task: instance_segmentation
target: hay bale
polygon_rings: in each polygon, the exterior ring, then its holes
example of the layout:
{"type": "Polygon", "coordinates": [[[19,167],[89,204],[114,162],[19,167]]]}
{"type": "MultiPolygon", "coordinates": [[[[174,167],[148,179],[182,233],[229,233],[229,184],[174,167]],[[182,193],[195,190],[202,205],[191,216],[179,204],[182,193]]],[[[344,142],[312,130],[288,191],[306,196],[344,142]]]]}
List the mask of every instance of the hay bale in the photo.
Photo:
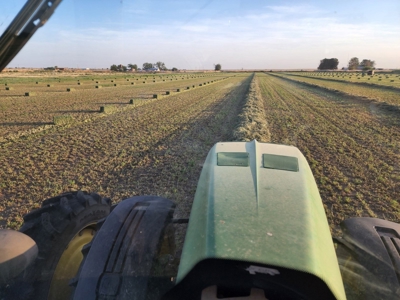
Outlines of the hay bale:
{"type": "Polygon", "coordinates": [[[176,92],[180,92],[182,90],[178,89],[177,90],[176,92]]]}
{"type": "Polygon", "coordinates": [[[82,83],[80,82],[76,83],[79,85],[82,85],[82,83]]]}
{"type": "Polygon", "coordinates": [[[116,107],[115,107],[111,105],[103,105],[105,106],[100,106],[100,113],[110,113],[116,110],[116,107]]]}
{"type": "Polygon", "coordinates": [[[202,84],[199,84],[199,86],[202,86],[202,84]]]}
{"type": "Polygon", "coordinates": [[[25,96],[36,96],[36,93],[32,92],[25,92],[25,96]]]}
{"type": "Polygon", "coordinates": [[[134,85],[136,83],[132,82],[131,81],[131,85],[134,85]]]}
{"type": "Polygon", "coordinates": [[[39,84],[38,80],[36,83],[37,84],[39,84]]]}
{"type": "Polygon", "coordinates": [[[159,95],[157,94],[153,94],[153,99],[160,99],[159,95]]]}
{"type": "Polygon", "coordinates": [[[75,88],[67,88],[67,92],[71,92],[75,91],[75,88]]]}
{"type": "Polygon", "coordinates": [[[126,79],[126,81],[131,81],[128,79],[126,79]]]}
{"type": "Polygon", "coordinates": [[[115,87],[119,85],[115,83],[114,83],[113,87],[114,85],[115,87]]]}
{"type": "Polygon", "coordinates": [[[5,87],[6,86],[9,84],[5,83],[5,87]]]}
{"type": "Polygon", "coordinates": [[[166,95],[170,95],[170,91],[166,91],[166,95]]]}
{"type": "Polygon", "coordinates": [[[189,86],[185,89],[189,90],[191,88],[189,86]]]}
{"type": "Polygon", "coordinates": [[[111,80],[111,82],[114,82],[114,80],[111,80]]]}
{"type": "Polygon", "coordinates": [[[96,83],[100,83],[100,81],[96,81],[96,83]]]}
{"type": "Polygon", "coordinates": [[[143,84],[147,83],[145,82],[147,81],[143,81],[143,84]]]}
{"type": "Polygon", "coordinates": [[[53,117],[53,121],[54,125],[62,126],[65,125],[73,123],[74,119],[71,115],[62,115],[58,116],[55,116],[53,117]]]}
{"type": "Polygon", "coordinates": [[[47,84],[47,87],[53,87],[53,85],[51,84],[47,84]]]}
{"type": "Polygon", "coordinates": [[[132,99],[130,99],[129,104],[134,104],[134,100],[132,99]]]}
{"type": "Polygon", "coordinates": [[[157,82],[155,81],[157,80],[153,80],[153,83],[157,82]]]}
{"type": "Polygon", "coordinates": [[[7,86],[5,89],[6,90],[14,90],[14,88],[12,87],[7,86]]]}
{"type": "Polygon", "coordinates": [[[96,84],[95,88],[99,89],[103,87],[101,85],[97,85],[96,84]]]}
{"type": "Polygon", "coordinates": [[[195,85],[192,85],[192,88],[195,88],[195,85]]]}

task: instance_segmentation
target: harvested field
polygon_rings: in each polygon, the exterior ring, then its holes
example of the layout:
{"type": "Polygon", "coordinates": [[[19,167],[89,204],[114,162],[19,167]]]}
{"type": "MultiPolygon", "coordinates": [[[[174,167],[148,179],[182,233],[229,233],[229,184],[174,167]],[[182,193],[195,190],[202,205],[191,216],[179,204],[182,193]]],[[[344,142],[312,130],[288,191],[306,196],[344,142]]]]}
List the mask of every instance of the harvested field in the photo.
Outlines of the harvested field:
{"type": "MultiPolygon", "coordinates": [[[[337,233],[338,225],[343,219],[355,216],[370,216],[400,222],[400,116],[397,111],[385,108],[381,103],[400,103],[400,96],[390,89],[275,73],[272,74],[219,74],[215,76],[180,79],[165,77],[164,81],[153,83],[130,85],[126,78],[120,79],[102,78],[102,82],[111,88],[95,89],[81,78],[82,86],[77,85],[74,93],[64,92],[68,83],[60,87],[62,92],[46,93],[48,81],[40,80],[44,90],[35,90],[31,84],[28,89],[37,92],[37,96],[27,99],[0,97],[1,104],[8,103],[0,113],[7,117],[7,123],[0,125],[3,134],[13,133],[10,123],[27,134],[0,144],[0,226],[14,228],[20,226],[23,214],[40,205],[43,199],[66,191],[79,189],[97,192],[118,201],[133,195],[155,194],[169,198],[177,203],[176,217],[188,217],[203,162],[211,146],[218,141],[255,139],[298,146],[306,157],[313,171],[333,233],[337,233]],[[113,88],[109,80],[114,80],[121,85],[113,88]],[[13,109],[14,105],[21,109],[21,116],[13,109]],[[59,118],[64,125],[52,125],[59,118]],[[100,113],[100,106],[107,108],[108,112],[100,113]],[[43,131],[28,131],[43,126],[43,131]],[[152,95],[162,95],[158,100],[152,95]],[[188,90],[189,85],[197,88],[188,90]]],[[[28,83],[11,82],[13,86],[23,85],[28,83]]]]}
{"type": "Polygon", "coordinates": [[[395,106],[400,106],[400,89],[394,87],[388,88],[385,86],[374,85],[353,83],[349,82],[345,82],[336,80],[329,80],[321,78],[312,78],[305,76],[298,75],[288,74],[283,73],[278,75],[296,81],[301,82],[344,93],[354,96],[359,97],[363,97],[368,100],[371,100],[384,103],[395,106]]]}
{"type": "Polygon", "coordinates": [[[68,127],[55,127],[50,131],[30,135],[3,146],[0,153],[0,173],[1,227],[17,228],[21,225],[22,215],[39,206],[43,199],[66,191],[79,189],[93,191],[112,198],[114,202],[136,195],[152,194],[168,197],[178,204],[177,213],[178,217],[188,217],[192,201],[203,162],[210,148],[215,142],[230,140],[246,95],[250,81],[249,73],[244,76],[232,77],[203,87],[172,95],[163,100],[151,99],[147,100],[146,105],[130,105],[130,109],[115,112],[87,122],[75,123],[68,127]]]}
{"type": "Polygon", "coordinates": [[[372,109],[369,103],[354,97],[339,95],[331,91],[319,89],[300,83],[292,82],[270,75],[259,76],[261,92],[263,96],[267,119],[270,126],[271,142],[294,145],[301,150],[308,160],[318,184],[330,225],[333,231],[338,228],[339,221],[354,216],[376,217],[400,222],[400,208],[398,196],[400,192],[400,129],[399,116],[392,116],[372,109]]]}
{"type": "MultiPolygon", "coordinates": [[[[197,84],[204,81],[204,75],[198,77],[192,76],[180,81],[166,82],[158,82],[148,85],[139,84],[135,85],[130,85],[123,77],[113,80],[119,84],[115,87],[110,81],[101,85],[102,89],[96,88],[96,86],[90,78],[79,79],[83,85],[74,87],[72,93],[67,91],[70,87],[72,78],[64,78],[62,83],[54,83],[55,79],[53,78],[40,81],[40,84],[35,84],[38,78],[13,78],[1,79],[0,82],[12,82],[13,88],[12,92],[4,89],[0,91],[0,143],[18,136],[23,135],[25,131],[31,132],[43,129],[42,127],[52,123],[53,117],[62,114],[69,114],[74,117],[77,121],[83,121],[94,117],[93,113],[98,112],[100,106],[111,104],[123,108],[128,104],[130,99],[147,100],[152,98],[154,94],[158,94],[165,95],[166,91],[185,87],[189,84],[197,84]],[[35,97],[25,97],[25,92],[28,90],[35,93],[35,97]],[[50,88],[46,85],[52,84],[50,88]]],[[[221,79],[226,76],[218,74],[219,76],[209,76],[213,78],[221,79]]],[[[76,82],[76,77],[72,81],[76,82]]]]}
{"type": "Polygon", "coordinates": [[[368,73],[359,71],[360,72],[306,72],[286,73],[288,75],[306,77],[325,80],[332,81],[350,83],[355,83],[360,85],[369,86],[387,87],[396,88],[400,89],[400,75],[395,73],[386,73],[380,72],[373,75],[366,75],[368,73]]]}

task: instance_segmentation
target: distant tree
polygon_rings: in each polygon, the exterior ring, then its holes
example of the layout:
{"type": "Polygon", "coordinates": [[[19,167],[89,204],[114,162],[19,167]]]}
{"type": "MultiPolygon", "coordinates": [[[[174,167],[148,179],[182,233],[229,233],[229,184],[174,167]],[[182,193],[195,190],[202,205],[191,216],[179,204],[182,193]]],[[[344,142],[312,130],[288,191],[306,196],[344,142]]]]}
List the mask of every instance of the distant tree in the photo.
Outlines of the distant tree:
{"type": "Polygon", "coordinates": [[[369,70],[374,68],[375,66],[375,61],[374,61],[367,59],[363,59],[361,63],[360,62],[360,66],[364,69],[362,70],[369,70]]]}
{"type": "Polygon", "coordinates": [[[147,63],[144,63],[142,68],[144,69],[142,70],[147,70],[153,68],[153,64],[151,63],[146,62],[147,63]]]}
{"type": "Polygon", "coordinates": [[[356,70],[359,66],[359,59],[357,57],[353,57],[353,59],[352,57],[348,63],[348,69],[351,70],[356,70]]]}
{"type": "Polygon", "coordinates": [[[339,62],[337,58],[333,58],[327,59],[329,58],[324,58],[324,59],[320,61],[320,64],[318,68],[320,70],[336,70],[338,67],[339,62]]]}
{"type": "Polygon", "coordinates": [[[173,71],[177,71],[179,70],[175,67],[174,67],[170,70],[173,71]]]}
{"type": "Polygon", "coordinates": [[[136,64],[135,64],[128,64],[128,68],[131,70],[135,69],[133,70],[137,71],[138,67],[136,64]]]}
{"type": "Polygon", "coordinates": [[[215,71],[220,71],[221,69],[221,65],[220,64],[216,64],[215,67],[215,71]]]}
{"type": "Polygon", "coordinates": [[[110,68],[111,71],[125,72],[127,71],[127,67],[121,64],[117,65],[113,64],[110,68]]]}
{"type": "Polygon", "coordinates": [[[167,70],[167,67],[166,67],[164,62],[161,62],[159,61],[155,63],[154,66],[159,68],[161,70],[167,70]]]}

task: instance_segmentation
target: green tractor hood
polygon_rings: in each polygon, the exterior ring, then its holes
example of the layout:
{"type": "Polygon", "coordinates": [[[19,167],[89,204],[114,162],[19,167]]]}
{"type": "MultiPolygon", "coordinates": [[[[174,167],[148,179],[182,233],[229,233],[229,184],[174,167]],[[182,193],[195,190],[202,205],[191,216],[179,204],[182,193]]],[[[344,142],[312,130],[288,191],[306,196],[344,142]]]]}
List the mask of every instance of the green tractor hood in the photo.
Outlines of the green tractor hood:
{"type": "Polygon", "coordinates": [[[178,285],[196,265],[205,260],[229,260],[249,263],[247,271],[251,274],[264,273],[264,275],[277,278],[287,272],[294,270],[317,278],[334,299],[346,299],[341,276],[327,220],[319,193],[311,170],[304,156],[296,147],[265,143],[251,142],[231,142],[217,143],[210,151],[204,164],[192,208],[177,279],[178,285]]]}

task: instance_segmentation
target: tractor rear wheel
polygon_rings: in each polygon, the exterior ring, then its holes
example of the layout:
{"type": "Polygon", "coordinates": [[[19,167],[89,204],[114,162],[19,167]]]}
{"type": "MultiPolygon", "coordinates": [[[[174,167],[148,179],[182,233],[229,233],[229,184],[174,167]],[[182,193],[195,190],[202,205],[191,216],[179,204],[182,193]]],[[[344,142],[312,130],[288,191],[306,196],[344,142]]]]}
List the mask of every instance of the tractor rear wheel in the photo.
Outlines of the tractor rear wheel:
{"type": "Polygon", "coordinates": [[[24,216],[24,223],[20,231],[31,237],[37,244],[39,251],[38,257],[32,266],[21,276],[10,290],[10,297],[14,299],[70,299],[72,290],[68,282],[76,275],[83,258],[81,251],[83,246],[91,241],[96,231],[96,223],[109,215],[112,201],[108,198],[103,198],[97,194],[78,191],[63,194],[46,200],[42,203],[42,207],[24,216]]]}

